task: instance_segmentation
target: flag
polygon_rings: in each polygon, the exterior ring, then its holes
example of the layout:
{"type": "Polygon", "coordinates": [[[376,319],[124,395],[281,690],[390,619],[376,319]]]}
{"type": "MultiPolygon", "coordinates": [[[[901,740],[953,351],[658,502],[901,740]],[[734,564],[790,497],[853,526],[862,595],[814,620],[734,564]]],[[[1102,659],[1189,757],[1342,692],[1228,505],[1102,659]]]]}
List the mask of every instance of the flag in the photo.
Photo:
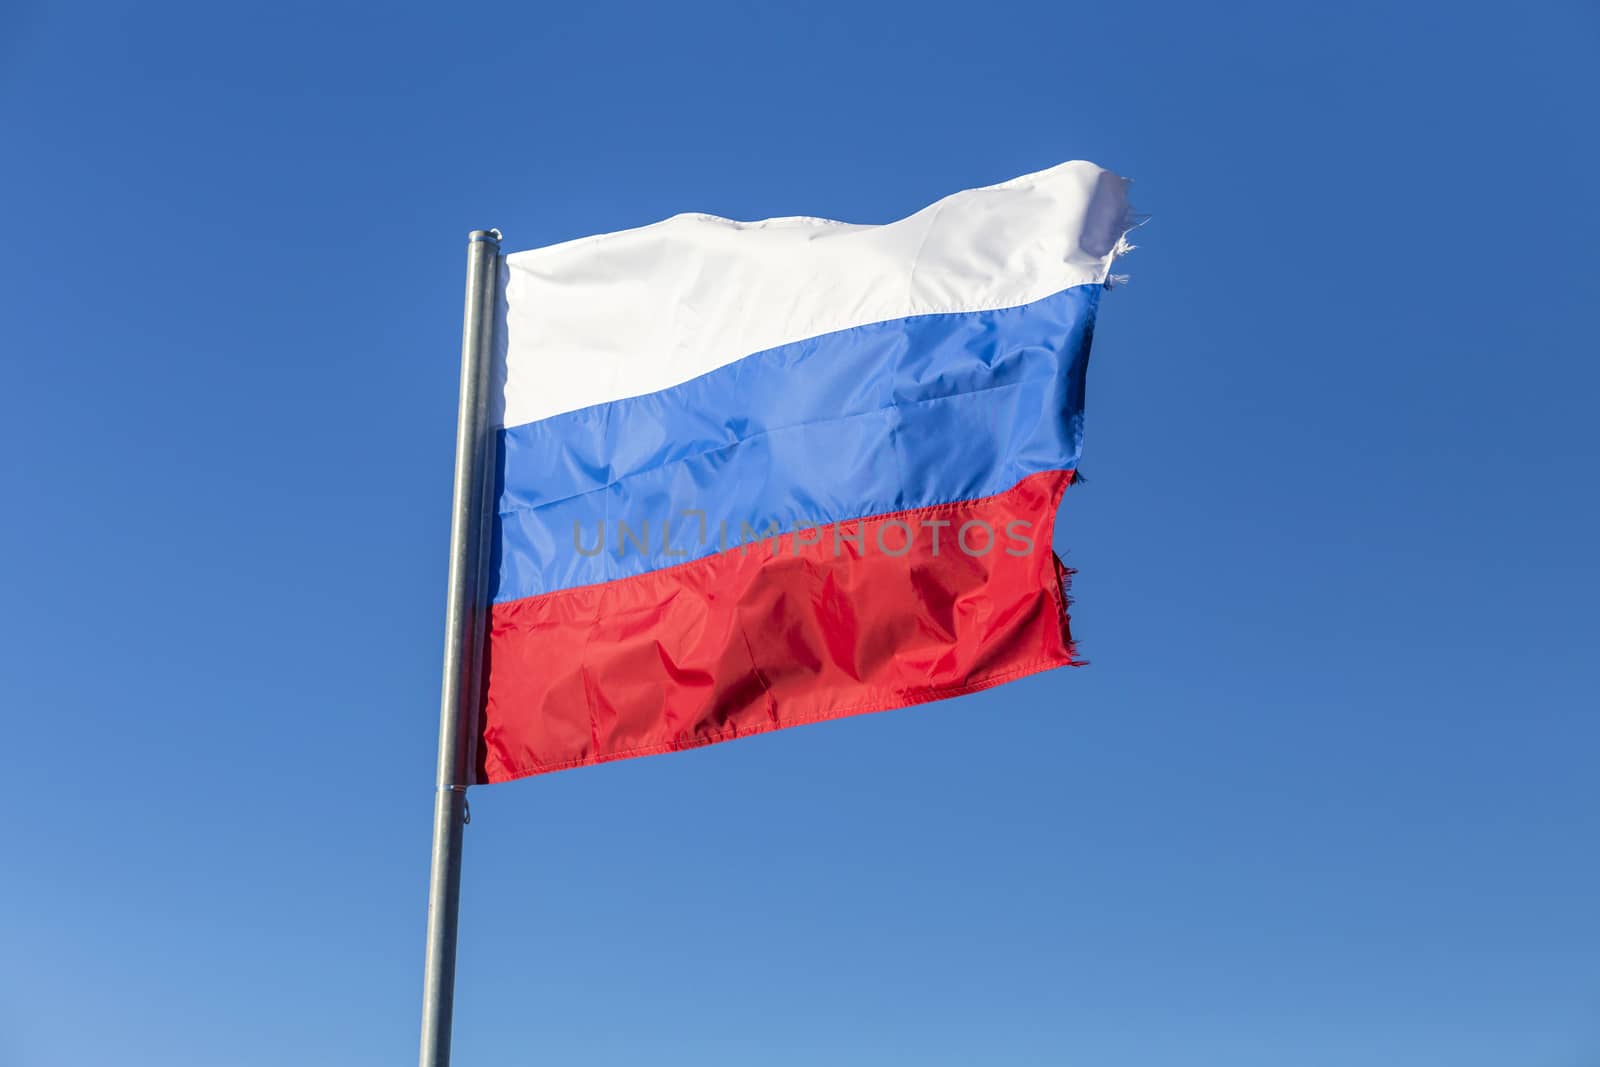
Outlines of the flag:
{"type": "Polygon", "coordinates": [[[874,227],[799,216],[744,223],[697,213],[502,258],[490,416],[496,474],[477,779],[488,782],[714,743],[765,731],[964,694],[1077,660],[1068,622],[1064,567],[1051,549],[1055,512],[1080,458],[1087,359],[1097,306],[1130,221],[1125,179],[1076,161],[986,188],[958,192],[900,221],[874,227]]]}

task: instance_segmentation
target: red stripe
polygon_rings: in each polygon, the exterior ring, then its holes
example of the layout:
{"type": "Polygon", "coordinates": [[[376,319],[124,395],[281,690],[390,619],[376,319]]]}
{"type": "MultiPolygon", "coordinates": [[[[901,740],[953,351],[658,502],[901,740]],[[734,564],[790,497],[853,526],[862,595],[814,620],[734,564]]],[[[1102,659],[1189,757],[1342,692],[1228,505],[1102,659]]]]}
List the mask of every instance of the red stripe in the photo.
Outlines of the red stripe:
{"type": "Polygon", "coordinates": [[[1045,669],[1076,663],[1062,586],[1066,573],[1050,549],[1055,510],[1072,473],[1060,471],[1032,475],[998,496],[874,517],[821,530],[815,544],[791,534],[643,575],[499,604],[491,608],[479,781],[496,782],[599,762],[684,749],[799,724],[910,705],[971,692],[1045,669]],[[971,527],[963,550],[956,535],[969,522],[984,522],[996,537],[986,552],[982,527],[971,527]],[[1032,539],[1031,551],[1007,530],[1032,539]]]}

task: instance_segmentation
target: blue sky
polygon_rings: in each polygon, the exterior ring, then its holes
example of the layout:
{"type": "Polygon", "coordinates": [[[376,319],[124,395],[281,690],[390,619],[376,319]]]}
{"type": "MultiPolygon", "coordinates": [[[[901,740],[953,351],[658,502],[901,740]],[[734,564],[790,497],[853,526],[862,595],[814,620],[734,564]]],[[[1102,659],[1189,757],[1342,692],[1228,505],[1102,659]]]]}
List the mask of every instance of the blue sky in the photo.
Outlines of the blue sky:
{"type": "Polygon", "coordinates": [[[1097,1067],[1589,1064],[1600,1062],[1600,718],[1596,714],[1596,209],[1597,10],[1593,4],[484,4],[471,7],[21,3],[1,14],[0,464],[5,605],[0,624],[7,855],[0,897],[0,1064],[394,1064],[415,1056],[465,232],[498,225],[514,250],[690,211],[889,221],[951,191],[1081,157],[1136,178],[1136,205],[1155,215],[1102,311],[1090,379],[1085,485],[1068,494],[1057,540],[1078,569],[1076,627],[1092,665],[940,704],[477,790],[468,834],[456,1045],[459,1064],[1082,1064],[1097,1067]]]}

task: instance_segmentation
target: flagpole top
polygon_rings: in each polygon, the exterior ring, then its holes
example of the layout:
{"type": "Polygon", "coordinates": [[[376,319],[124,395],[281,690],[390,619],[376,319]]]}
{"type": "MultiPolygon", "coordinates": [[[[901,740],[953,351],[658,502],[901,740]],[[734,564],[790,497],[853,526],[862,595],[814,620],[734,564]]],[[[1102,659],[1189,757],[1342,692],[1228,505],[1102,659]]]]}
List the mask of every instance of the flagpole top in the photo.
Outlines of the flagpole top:
{"type": "Polygon", "coordinates": [[[486,242],[498,247],[502,237],[501,231],[492,227],[486,230],[482,229],[471,231],[468,239],[469,243],[486,242]]]}

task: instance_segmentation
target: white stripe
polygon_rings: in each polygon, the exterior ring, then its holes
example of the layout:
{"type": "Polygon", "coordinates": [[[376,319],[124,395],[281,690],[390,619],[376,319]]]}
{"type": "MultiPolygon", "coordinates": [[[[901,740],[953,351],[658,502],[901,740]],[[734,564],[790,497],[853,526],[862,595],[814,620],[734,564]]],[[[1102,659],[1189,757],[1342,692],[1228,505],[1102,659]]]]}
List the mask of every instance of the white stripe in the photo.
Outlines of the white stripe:
{"type": "Polygon", "coordinates": [[[984,310],[1022,305],[1075,285],[1105,282],[1120,237],[1129,225],[1125,180],[1088,162],[1071,162],[993,186],[954,194],[898,222],[871,227],[811,218],[780,218],[748,223],[704,215],[679,215],[648,226],[506,255],[492,418],[494,425],[519,425],[587,406],[656,391],[681,383],[753,353],[816,335],[910,315],[984,310]]]}

